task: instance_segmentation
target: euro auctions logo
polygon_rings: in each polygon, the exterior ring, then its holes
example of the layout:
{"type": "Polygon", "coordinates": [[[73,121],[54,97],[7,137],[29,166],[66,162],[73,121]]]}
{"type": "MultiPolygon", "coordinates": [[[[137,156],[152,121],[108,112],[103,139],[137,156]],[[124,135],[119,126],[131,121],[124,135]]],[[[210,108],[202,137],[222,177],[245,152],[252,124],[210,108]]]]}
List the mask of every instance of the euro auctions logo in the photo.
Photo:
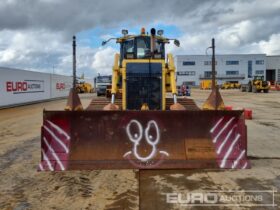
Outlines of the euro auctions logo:
{"type": "Polygon", "coordinates": [[[55,88],[57,92],[58,91],[61,92],[70,90],[72,86],[72,83],[70,82],[57,82],[53,84],[55,84],[55,88]]]}
{"type": "Polygon", "coordinates": [[[200,193],[196,192],[198,193],[167,193],[166,195],[166,199],[167,203],[171,203],[186,204],[216,204],[218,201],[218,195],[214,193],[200,193]]]}
{"type": "Polygon", "coordinates": [[[246,191],[230,190],[228,191],[219,191],[197,192],[163,193],[166,197],[166,203],[171,204],[178,206],[184,206],[188,207],[197,206],[221,206],[250,207],[254,206],[269,207],[276,207],[277,205],[275,202],[275,194],[278,191],[272,190],[258,190],[246,191]]]}
{"type": "Polygon", "coordinates": [[[59,90],[65,90],[65,83],[56,83],[56,89],[59,90]]]}
{"type": "Polygon", "coordinates": [[[44,92],[44,81],[42,80],[25,80],[23,81],[6,81],[6,92],[11,92],[14,94],[29,93],[44,92]]]}

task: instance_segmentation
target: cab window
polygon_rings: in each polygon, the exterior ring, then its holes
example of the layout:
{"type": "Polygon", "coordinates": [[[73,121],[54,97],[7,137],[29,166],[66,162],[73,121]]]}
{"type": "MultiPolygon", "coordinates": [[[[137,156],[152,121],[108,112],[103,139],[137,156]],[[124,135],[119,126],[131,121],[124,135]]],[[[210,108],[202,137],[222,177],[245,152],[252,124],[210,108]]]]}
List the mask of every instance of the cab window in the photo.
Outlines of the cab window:
{"type": "Polygon", "coordinates": [[[148,55],[150,51],[150,41],[149,37],[138,37],[137,40],[137,58],[146,58],[150,55],[148,55]]]}
{"type": "Polygon", "coordinates": [[[155,45],[153,54],[151,51],[151,41],[150,37],[146,36],[138,36],[140,37],[136,37],[133,39],[127,40],[122,44],[121,51],[121,61],[123,58],[130,59],[135,59],[133,58],[142,59],[151,58],[151,56],[156,59],[160,59],[164,58],[165,53],[164,50],[164,43],[160,40],[155,40],[155,45]]]}
{"type": "Polygon", "coordinates": [[[134,51],[134,42],[132,38],[131,40],[127,40],[124,44],[126,54],[127,53],[133,53],[134,51]]]}
{"type": "Polygon", "coordinates": [[[126,41],[122,44],[121,51],[121,57],[120,64],[123,58],[132,59],[134,58],[134,39],[130,39],[126,41]]]}
{"type": "Polygon", "coordinates": [[[164,43],[159,40],[156,40],[155,45],[154,54],[154,58],[164,58],[164,53],[165,55],[164,48],[164,43]]]}

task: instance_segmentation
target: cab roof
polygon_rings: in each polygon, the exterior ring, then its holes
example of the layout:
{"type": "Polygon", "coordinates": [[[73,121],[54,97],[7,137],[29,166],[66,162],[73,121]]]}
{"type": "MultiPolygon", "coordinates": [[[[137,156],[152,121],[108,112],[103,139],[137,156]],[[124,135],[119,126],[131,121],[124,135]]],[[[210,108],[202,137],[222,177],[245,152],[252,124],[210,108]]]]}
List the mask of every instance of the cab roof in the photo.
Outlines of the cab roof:
{"type": "MultiPolygon", "coordinates": [[[[122,43],[128,40],[133,39],[140,37],[151,37],[151,35],[145,34],[141,34],[139,35],[126,35],[122,37],[118,38],[117,39],[116,43],[122,43]]],[[[155,36],[155,39],[159,40],[165,43],[169,43],[169,39],[162,36],[156,36],[155,34],[154,38],[155,36]]]]}

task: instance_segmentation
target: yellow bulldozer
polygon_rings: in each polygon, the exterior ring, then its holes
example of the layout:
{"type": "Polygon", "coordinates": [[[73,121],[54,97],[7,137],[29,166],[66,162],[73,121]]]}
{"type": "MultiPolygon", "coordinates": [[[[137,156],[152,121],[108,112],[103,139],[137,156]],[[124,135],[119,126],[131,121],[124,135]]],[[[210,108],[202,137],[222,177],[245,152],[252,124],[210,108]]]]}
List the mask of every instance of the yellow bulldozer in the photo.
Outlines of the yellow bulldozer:
{"type": "MultiPolygon", "coordinates": [[[[175,73],[176,73],[173,56],[165,53],[165,46],[173,40],[175,45],[179,46],[179,40],[164,37],[162,30],[151,29],[149,34],[142,28],[140,34],[130,35],[126,29],[122,31],[123,37],[112,38],[102,43],[103,46],[113,38],[120,46],[120,52],[115,55],[112,76],[111,98],[93,98],[88,107],[84,109],[75,90],[71,89],[65,111],[53,111],[44,110],[41,137],[41,162],[38,169],[42,171],[84,170],[101,169],[162,169],[195,168],[250,168],[250,163],[247,158],[247,133],[243,111],[239,110],[226,111],[217,87],[213,86],[211,94],[201,110],[191,98],[177,98],[177,94],[175,73]],[[116,96],[119,88],[122,92],[120,100],[116,96]]],[[[74,37],[73,42],[73,75],[75,84],[76,60],[75,52],[76,43],[74,37]]],[[[211,63],[215,63],[215,47],[213,39],[212,44],[213,54],[211,63]]],[[[215,77],[213,77],[211,82],[215,85],[215,77]]]]}
{"type": "Polygon", "coordinates": [[[91,93],[93,92],[93,88],[91,84],[84,81],[79,81],[76,85],[76,89],[77,93],[91,93]]]}
{"type": "Polygon", "coordinates": [[[229,82],[224,82],[221,87],[221,89],[240,89],[241,85],[240,83],[236,82],[231,82],[227,81],[229,82]]]}
{"type": "Polygon", "coordinates": [[[270,88],[269,82],[268,82],[264,80],[264,76],[254,76],[253,80],[251,80],[247,83],[249,84],[243,84],[241,87],[241,91],[244,92],[248,92],[259,93],[263,91],[264,93],[268,93],[270,88]]]}

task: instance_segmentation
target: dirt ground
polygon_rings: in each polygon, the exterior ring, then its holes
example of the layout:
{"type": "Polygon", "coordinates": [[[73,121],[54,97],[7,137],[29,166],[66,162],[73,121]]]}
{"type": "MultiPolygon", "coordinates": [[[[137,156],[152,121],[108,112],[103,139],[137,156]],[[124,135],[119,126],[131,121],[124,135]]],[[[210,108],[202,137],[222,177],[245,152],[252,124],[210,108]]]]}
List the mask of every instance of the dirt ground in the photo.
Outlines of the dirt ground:
{"type": "MultiPolygon", "coordinates": [[[[253,110],[253,120],[246,121],[248,128],[248,152],[252,165],[252,169],[244,170],[147,170],[143,171],[133,170],[109,170],[53,172],[36,172],[40,157],[40,127],[42,123],[42,109],[52,110],[63,109],[65,104],[65,99],[7,109],[0,110],[0,209],[126,209],[230,209],[279,209],[280,201],[280,92],[271,92],[267,94],[242,93],[237,90],[223,90],[221,92],[226,105],[230,105],[234,108],[248,108],[253,110]],[[217,191],[232,190],[277,190],[273,201],[279,206],[271,207],[240,207],[236,206],[222,207],[188,207],[178,204],[166,204],[166,197],[168,193],[192,191],[192,192],[217,191]]],[[[208,96],[209,92],[193,89],[192,97],[200,107],[208,96]]],[[[94,95],[82,95],[82,102],[85,107],[94,95]]],[[[265,200],[257,202],[259,204],[270,203],[271,196],[265,195],[265,200]]]]}

